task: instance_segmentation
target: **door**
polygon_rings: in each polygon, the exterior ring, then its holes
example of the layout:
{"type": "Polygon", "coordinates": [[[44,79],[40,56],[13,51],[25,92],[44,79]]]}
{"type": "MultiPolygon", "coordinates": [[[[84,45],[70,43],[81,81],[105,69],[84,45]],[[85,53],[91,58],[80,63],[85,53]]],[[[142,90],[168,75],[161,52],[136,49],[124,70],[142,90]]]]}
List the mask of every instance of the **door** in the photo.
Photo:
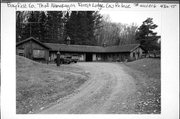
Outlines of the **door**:
{"type": "Polygon", "coordinates": [[[91,62],[93,57],[92,58],[92,53],[86,53],[86,61],[91,62]]]}

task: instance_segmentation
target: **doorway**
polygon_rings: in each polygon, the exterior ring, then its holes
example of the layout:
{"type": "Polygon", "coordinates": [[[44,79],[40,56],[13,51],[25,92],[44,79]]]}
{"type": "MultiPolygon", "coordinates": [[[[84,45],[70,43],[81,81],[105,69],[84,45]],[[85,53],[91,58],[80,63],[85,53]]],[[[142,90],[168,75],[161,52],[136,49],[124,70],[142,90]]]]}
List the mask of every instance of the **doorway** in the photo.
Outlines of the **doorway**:
{"type": "Polygon", "coordinates": [[[93,59],[92,54],[93,53],[86,53],[86,61],[88,62],[92,62],[92,57],[93,59]]]}

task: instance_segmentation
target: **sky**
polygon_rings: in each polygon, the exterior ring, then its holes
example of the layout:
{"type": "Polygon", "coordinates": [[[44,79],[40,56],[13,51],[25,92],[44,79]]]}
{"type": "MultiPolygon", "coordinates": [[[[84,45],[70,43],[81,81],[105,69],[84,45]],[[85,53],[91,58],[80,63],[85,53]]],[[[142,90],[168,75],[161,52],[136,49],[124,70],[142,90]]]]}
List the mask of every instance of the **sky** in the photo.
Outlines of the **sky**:
{"type": "Polygon", "coordinates": [[[101,11],[99,12],[103,15],[109,15],[111,20],[111,22],[121,23],[125,24],[129,24],[129,25],[133,23],[134,23],[138,26],[142,25],[142,22],[146,20],[149,17],[153,18],[153,22],[157,25],[159,26],[154,31],[158,33],[159,36],[161,33],[161,13],[157,11],[141,11],[143,10],[139,11],[111,11],[113,10],[109,11],[111,10],[106,11],[104,10],[105,11],[101,11]]]}

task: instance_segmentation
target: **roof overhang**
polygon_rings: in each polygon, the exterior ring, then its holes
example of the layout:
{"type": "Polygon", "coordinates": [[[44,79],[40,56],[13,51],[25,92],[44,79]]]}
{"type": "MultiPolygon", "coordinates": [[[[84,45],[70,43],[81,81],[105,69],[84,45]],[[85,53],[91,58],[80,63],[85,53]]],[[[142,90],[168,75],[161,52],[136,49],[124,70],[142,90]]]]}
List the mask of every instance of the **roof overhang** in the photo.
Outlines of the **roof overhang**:
{"type": "Polygon", "coordinates": [[[52,49],[50,47],[41,42],[37,40],[33,37],[30,37],[26,39],[17,43],[16,46],[16,47],[24,43],[32,40],[33,41],[46,48],[47,49],[52,49]]]}

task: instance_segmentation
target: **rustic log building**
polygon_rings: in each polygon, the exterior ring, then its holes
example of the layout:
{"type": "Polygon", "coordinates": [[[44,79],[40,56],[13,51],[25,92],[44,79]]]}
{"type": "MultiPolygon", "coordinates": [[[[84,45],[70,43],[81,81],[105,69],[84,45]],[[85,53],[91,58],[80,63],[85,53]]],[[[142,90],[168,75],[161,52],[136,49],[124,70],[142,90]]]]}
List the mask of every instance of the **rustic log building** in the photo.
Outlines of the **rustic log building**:
{"type": "Polygon", "coordinates": [[[23,56],[30,59],[37,60],[43,60],[47,61],[49,58],[49,52],[50,48],[44,44],[32,37],[26,39],[22,41],[21,41],[16,44],[16,54],[22,56],[23,56]]]}
{"type": "Polygon", "coordinates": [[[48,43],[42,43],[34,38],[32,37],[17,43],[16,46],[16,54],[19,55],[35,60],[54,61],[54,60],[56,57],[57,52],[60,51],[61,55],[64,56],[66,55],[77,56],[79,57],[79,61],[117,61],[136,60],[142,57],[142,52],[143,52],[139,44],[131,44],[120,46],[94,46],[80,45],[76,45],[48,43]]]}

